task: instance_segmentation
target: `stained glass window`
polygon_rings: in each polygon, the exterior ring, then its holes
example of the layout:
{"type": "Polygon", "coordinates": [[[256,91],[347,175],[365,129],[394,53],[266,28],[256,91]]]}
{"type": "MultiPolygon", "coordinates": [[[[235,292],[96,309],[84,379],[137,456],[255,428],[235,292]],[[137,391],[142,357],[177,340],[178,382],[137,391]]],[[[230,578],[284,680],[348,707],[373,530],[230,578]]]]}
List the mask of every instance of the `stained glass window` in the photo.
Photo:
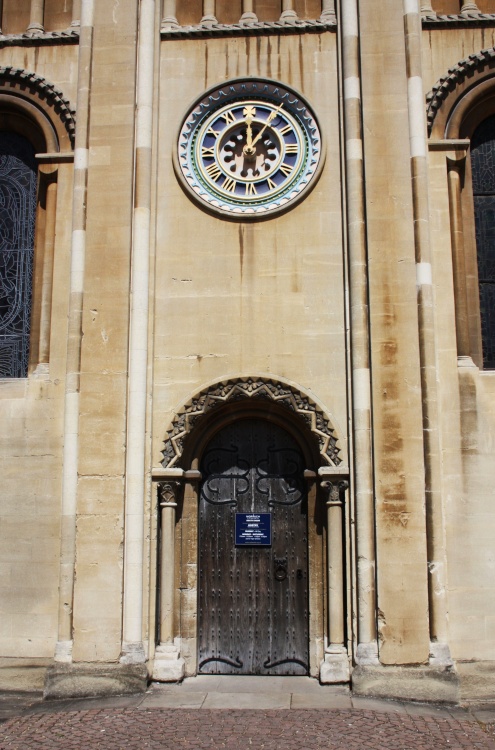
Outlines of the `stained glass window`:
{"type": "Polygon", "coordinates": [[[37,172],[34,149],[27,139],[13,132],[0,132],[0,377],[26,377],[28,365],[33,266],[34,238],[36,204],[37,172]]]}
{"type": "Polygon", "coordinates": [[[483,351],[483,363],[485,368],[495,369],[495,116],[489,116],[476,130],[471,141],[471,156],[474,198],[480,303],[481,324],[483,351]]]}

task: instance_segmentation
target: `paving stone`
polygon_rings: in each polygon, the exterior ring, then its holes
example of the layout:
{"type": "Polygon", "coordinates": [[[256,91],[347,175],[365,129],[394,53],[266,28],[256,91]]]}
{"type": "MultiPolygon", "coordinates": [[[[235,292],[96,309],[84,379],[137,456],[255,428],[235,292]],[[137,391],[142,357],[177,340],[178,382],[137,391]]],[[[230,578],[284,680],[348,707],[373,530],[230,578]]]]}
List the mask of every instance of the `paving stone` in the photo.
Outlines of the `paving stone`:
{"type": "Polygon", "coordinates": [[[210,709],[222,709],[226,708],[239,709],[286,709],[290,708],[291,700],[290,694],[284,693],[244,693],[208,693],[202,707],[210,709]]]}
{"type": "Polygon", "coordinates": [[[201,708],[206,698],[207,693],[193,692],[165,691],[159,694],[146,695],[139,708],[143,709],[156,708],[201,708]]]}
{"type": "Polygon", "coordinates": [[[475,722],[435,716],[410,715],[403,713],[355,709],[345,710],[209,710],[121,708],[106,708],[62,713],[32,714],[16,718],[0,726],[0,750],[166,750],[186,749],[217,750],[228,748],[251,747],[256,750],[388,750],[495,750],[495,737],[486,732],[475,722]]]}

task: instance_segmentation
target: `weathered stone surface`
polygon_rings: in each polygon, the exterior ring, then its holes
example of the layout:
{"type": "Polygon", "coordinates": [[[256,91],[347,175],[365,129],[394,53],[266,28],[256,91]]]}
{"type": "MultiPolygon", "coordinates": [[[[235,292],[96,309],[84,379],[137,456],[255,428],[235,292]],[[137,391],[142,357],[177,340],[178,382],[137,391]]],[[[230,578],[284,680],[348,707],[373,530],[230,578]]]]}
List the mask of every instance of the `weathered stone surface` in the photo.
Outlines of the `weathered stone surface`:
{"type": "Polygon", "coordinates": [[[44,689],[44,699],[56,699],[98,696],[122,695],[146,691],[148,680],[148,673],[146,665],[101,664],[82,663],[69,665],[53,664],[47,671],[44,689]]]}
{"type": "Polygon", "coordinates": [[[400,700],[406,700],[456,704],[459,700],[459,678],[454,669],[441,669],[419,666],[396,667],[390,666],[358,667],[352,672],[352,689],[355,694],[383,698],[394,698],[400,700]]]}

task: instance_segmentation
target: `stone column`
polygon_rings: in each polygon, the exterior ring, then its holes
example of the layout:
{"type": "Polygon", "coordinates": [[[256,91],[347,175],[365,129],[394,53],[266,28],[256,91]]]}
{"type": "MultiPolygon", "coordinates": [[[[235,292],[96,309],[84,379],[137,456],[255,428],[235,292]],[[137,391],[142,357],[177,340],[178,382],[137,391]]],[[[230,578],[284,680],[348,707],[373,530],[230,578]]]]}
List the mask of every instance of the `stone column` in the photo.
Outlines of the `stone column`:
{"type": "Polygon", "coordinates": [[[464,170],[465,154],[461,152],[461,159],[447,158],[448,172],[448,187],[453,259],[453,272],[454,282],[457,350],[458,357],[471,357],[471,352],[469,328],[468,305],[464,244],[464,234],[462,213],[461,184],[464,170]]]}
{"type": "Polygon", "coordinates": [[[160,610],[159,614],[160,636],[160,642],[156,649],[152,676],[154,680],[166,682],[177,682],[183,678],[185,665],[183,660],[180,656],[180,651],[174,640],[174,611],[175,589],[175,527],[177,502],[182,486],[182,482],[177,480],[170,480],[159,483],[158,488],[161,520],[160,557],[160,610]]]}
{"type": "Polygon", "coordinates": [[[328,634],[324,660],[320,666],[320,682],[325,683],[339,683],[348,682],[350,678],[348,653],[345,644],[344,555],[343,539],[344,535],[344,516],[343,512],[345,493],[349,485],[347,480],[337,476],[322,481],[321,487],[326,495],[327,523],[327,592],[328,634]]]}
{"type": "Polygon", "coordinates": [[[163,17],[161,25],[162,29],[169,29],[178,28],[179,24],[176,15],[176,0],[164,0],[163,9],[163,17]]]}
{"type": "Polygon", "coordinates": [[[81,0],[73,0],[72,7],[72,18],[71,27],[80,27],[81,9],[81,0]]]}
{"type": "Polygon", "coordinates": [[[30,15],[30,22],[26,31],[32,35],[44,34],[44,10],[45,0],[31,0],[30,15]]]}
{"type": "Polygon", "coordinates": [[[216,0],[203,0],[203,16],[201,20],[201,25],[209,26],[218,23],[215,13],[216,13],[216,0]]]}
{"type": "Polygon", "coordinates": [[[297,19],[298,17],[294,7],[294,0],[282,0],[282,12],[279,20],[282,22],[289,22],[297,19]]]}
{"type": "Polygon", "coordinates": [[[90,0],[83,0],[79,46],[77,109],[79,119],[75,137],[74,173],[71,256],[71,265],[68,320],[68,340],[65,393],[61,539],[58,636],[54,661],[72,662],[72,646],[73,602],[76,544],[76,517],[78,474],[80,397],[80,368],[82,344],[82,323],[86,250],[87,188],[89,157],[89,98],[91,89],[92,59],[94,28],[94,3],[90,0]]]}
{"type": "Polygon", "coordinates": [[[359,25],[357,0],[347,0],[340,5],[342,30],[341,43],[341,65],[345,151],[345,184],[347,207],[347,247],[349,267],[351,369],[352,389],[351,401],[354,448],[354,489],[356,520],[358,628],[356,661],[362,665],[378,664],[378,654],[376,612],[376,586],[375,519],[371,430],[372,420],[370,347],[370,333],[368,317],[368,268],[365,201],[363,128],[359,25]]]}
{"type": "Polygon", "coordinates": [[[240,23],[250,23],[257,22],[258,18],[254,12],[254,4],[253,0],[243,0],[242,5],[242,15],[240,19],[240,23]]]}
{"type": "Polygon", "coordinates": [[[421,375],[424,449],[425,461],[425,493],[430,623],[430,658],[437,660],[444,659],[447,666],[451,664],[448,643],[446,590],[447,592],[443,505],[442,460],[439,427],[437,376],[437,352],[435,308],[432,274],[432,255],[429,218],[429,182],[428,177],[426,117],[417,115],[424,112],[424,99],[421,60],[421,21],[419,12],[406,1],[404,5],[404,24],[406,44],[406,64],[408,80],[408,96],[410,147],[411,181],[414,219],[420,363],[421,375]]]}
{"type": "Polygon", "coordinates": [[[334,21],[336,20],[335,5],[335,0],[322,0],[322,12],[320,17],[320,21],[325,22],[334,21]]]}
{"type": "Polygon", "coordinates": [[[151,197],[155,42],[155,0],[140,0],[139,37],[137,57],[135,164],[135,187],[132,234],[130,314],[129,327],[129,362],[127,408],[127,431],[125,493],[123,630],[121,663],[144,663],[146,659],[143,643],[143,567],[146,470],[146,419],[148,392],[148,338],[150,283],[149,278],[150,264],[151,197]]]}
{"type": "Polygon", "coordinates": [[[56,169],[49,167],[50,171],[49,180],[46,191],[46,207],[45,230],[43,262],[42,291],[39,342],[39,364],[45,364],[49,362],[50,340],[50,328],[52,301],[53,269],[54,256],[57,191],[56,169]]]}

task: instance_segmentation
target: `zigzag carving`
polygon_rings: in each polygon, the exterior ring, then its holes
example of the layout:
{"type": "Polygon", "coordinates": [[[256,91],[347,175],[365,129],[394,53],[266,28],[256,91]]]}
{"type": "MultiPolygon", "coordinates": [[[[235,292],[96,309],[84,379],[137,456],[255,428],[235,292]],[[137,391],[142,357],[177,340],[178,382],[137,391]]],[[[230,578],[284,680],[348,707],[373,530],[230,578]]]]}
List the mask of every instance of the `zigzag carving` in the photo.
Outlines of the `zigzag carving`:
{"type": "Polygon", "coordinates": [[[440,108],[451,92],[465,80],[469,76],[473,75],[473,73],[480,72],[490,65],[495,65],[495,47],[483,50],[478,53],[472,55],[456,64],[454,67],[450,68],[447,75],[439,79],[427,96],[427,111],[428,133],[430,136],[436,116],[440,108]]]}
{"type": "Polygon", "coordinates": [[[271,401],[289,409],[302,418],[317,440],[321,457],[326,465],[339,466],[342,461],[334,430],[321,408],[309,398],[290,386],[271,379],[259,378],[245,378],[223,381],[207,389],[187,403],[175,417],[164,444],[162,467],[169,468],[175,466],[181,458],[185,440],[199,419],[212,410],[231,402],[249,399],[271,401]]]}
{"type": "Polygon", "coordinates": [[[0,87],[6,87],[21,90],[19,91],[27,90],[33,95],[47,102],[54,110],[62,122],[69,136],[72,146],[74,145],[75,131],[76,124],[75,117],[75,112],[71,107],[69,101],[64,98],[62,92],[44,78],[25,70],[9,66],[5,67],[0,66],[0,87]]]}

